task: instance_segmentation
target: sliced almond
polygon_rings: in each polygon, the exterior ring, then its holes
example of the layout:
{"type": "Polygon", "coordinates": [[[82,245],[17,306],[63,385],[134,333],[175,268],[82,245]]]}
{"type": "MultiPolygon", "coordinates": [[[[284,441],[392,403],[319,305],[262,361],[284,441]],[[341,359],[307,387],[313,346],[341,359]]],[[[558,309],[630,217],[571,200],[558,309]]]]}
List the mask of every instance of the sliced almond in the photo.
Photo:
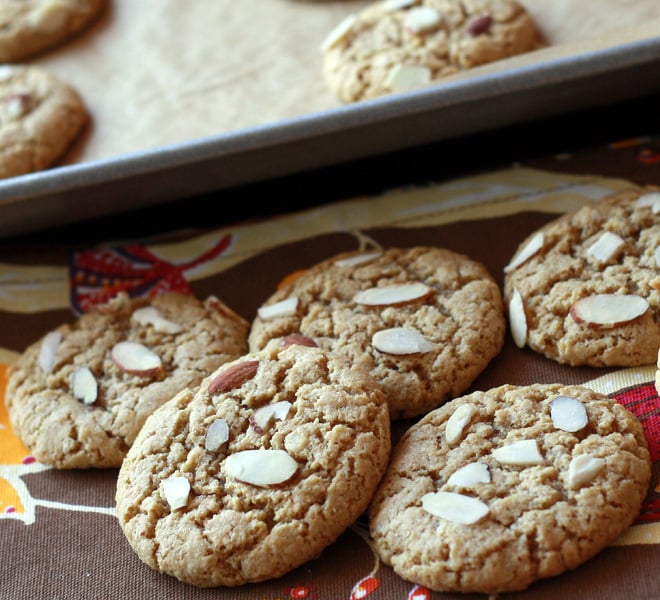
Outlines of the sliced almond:
{"type": "Polygon", "coordinates": [[[432,79],[432,73],[430,68],[422,65],[396,64],[389,71],[384,81],[384,85],[393,93],[405,92],[428,85],[432,79]]]}
{"type": "Polygon", "coordinates": [[[614,257],[625,244],[625,241],[619,236],[613,232],[605,231],[587,250],[587,254],[600,263],[606,263],[614,257]]]}
{"type": "Polygon", "coordinates": [[[287,417],[292,405],[291,402],[285,401],[281,401],[270,404],[260,407],[253,412],[250,419],[250,423],[255,431],[260,434],[264,433],[269,427],[273,420],[283,420],[287,417]]]}
{"type": "Polygon", "coordinates": [[[204,444],[206,449],[212,452],[216,452],[220,447],[228,441],[229,437],[229,427],[226,421],[221,418],[217,418],[208,426],[204,444]]]}
{"type": "Polygon", "coordinates": [[[521,440],[499,447],[492,452],[494,458],[503,464],[518,466],[529,466],[543,464],[545,461],[539,450],[538,445],[536,440],[521,440]]]}
{"type": "Polygon", "coordinates": [[[660,192],[649,192],[639,197],[636,202],[637,206],[644,207],[648,206],[651,207],[654,214],[658,214],[660,211],[660,192]]]}
{"type": "Polygon", "coordinates": [[[156,308],[149,306],[137,308],[130,317],[136,322],[142,325],[152,325],[156,331],[171,334],[175,334],[183,331],[183,327],[178,324],[163,317],[161,313],[156,308]]]}
{"type": "Polygon", "coordinates": [[[648,303],[642,296],[618,294],[596,294],[579,300],[570,307],[570,314],[576,323],[602,327],[616,327],[630,322],[642,316],[649,308],[648,303]]]}
{"type": "Polygon", "coordinates": [[[382,7],[385,12],[391,12],[405,8],[416,4],[418,0],[384,0],[382,7]]]}
{"type": "Polygon", "coordinates": [[[478,462],[473,462],[465,465],[454,472],[447,481],[447,485],[452,485],[465,488],[470,488],[479,483],[488,483],[491,479],[490,472],[488,467],[486,464],[478,462]]]}
{"type": "Polygon", "coordinates": [[[267,320],[275,318],[295,315],[298,307],[298,298],[294,296],[272,304],[260,307],[257,312],[259,318],[263,320],[267,320]]]}
{"type": "Polygon", "coordinates": [[[569,396],[558,396],[550,402],[551,419],[555,428],[569,432],[575,432],[584,428],[588,422],[588,418],[586,409],[582,402],[569,396]]]}
{"type": "Polygon", "coordinates": [[[382,255],[382,252],[378,251],[375,252],[365,253],[352,256],[334,261],[334,265],[342,268],[351,267],[357,266],[371,261],[377,258],[382,255]]]}
{"type": "Polygon", "coordinates": [[[654,254],[654,260],[656,267],[660,268],[660,246],[659,246],[655,249],[654,254]]]}
{"type": "Polygon", "coordinates": [[[120,369],[129,374],[139,376],[148,377],[152,377],[162,373],[163,367],[160,357],[148,348],[139,343],[128,341],[123,341],[114,345],[111,351],[111,357],[114,362],[120,369]]]}
{"type": "Polygon", "coordinates": [[[523,299],[517,287],[513,292],[509,304],[509,321],[512,338],[515,344],[519,348],[523,348],[527,341],[528,330],[527,317],[523,299]]]}
{"type": "Polygon", "coordinates": [[[602,458],[594,457],[588,454],[584,454],[574,457],[571,461],[568,470],[568,485],[572,488],[577,488],[592,480],[606,465],[606,461],[602,458]]]}
{"type": "Polygon", "coordinates": [[[172,510],[175,510],[186,506],[191,487],[187,478],[182,476],[173,476],[161,482],[162,487],[165,498],[172,510]]]}
{"type": "Polygon", "coordinates": [[[259,364],[259,360],[245,360],[226,367],[210,383],[208,389],[208,393],[212,395],[225,392],[240,386],[245,382],[253,378],[258,370],[259,364]]]}
{"type": "Polygon", "coordinates": [[[465,428],[471,421],[477,410],[472,404],[462,404],[452,413],[447,422],[445,430],[445,437],[448,444],[452,445],[458,442],[462,439],[465,428]]]}
{"type": "Polygon", "coordinates": [[[308,347],[318,347],[318,344],[311,338],[302,334],[294,333],[295,334],[290,334],[284,337],[282,341],[285,346],[296,345],[300,345],[308,347]]]}
{"type": "Polygon", "coordinates": [[[225,470],[228,475],[239,481],[261,487],[277,486],[291,479],[298,469],[298,464],[286,451],[277,449],[255,449],[237,452],[228,456],[224,463],[225,470]]]}
{"type": "Polygon", "coordinates": [[[430,342],[418,331],[410,328],[400,327],[377,331],[372,337],[372,343],[375,348],[381,352],[397,355],[405,355],[429,352],[437,348],[437,344],[430,342]]]}
{"type": "Polygon", "coordinates": [[[59,346],[62,340],[62,334],[58,331],[52,331],[45,335],[39,349],[38,362],[39,366],[44,374],[50,373],[55,363],[56,353],[59,346]]]}
{"type": "Polygon", "coordinates": [[[421,497],[422,508],[431,514],[456,523],[463,524],[470,524],[475,523],[488,514],[489,510],[488,506],[479,499],[456,493],[439,491],[434,493],[428,493],[421,497]]]}
{"type": "Polygon", "coordinates": [[[81,401],[86,405],[91,405],[97,400],[98,394],[98,384],[96,379],[91,370],[86,366],[76,367],[72,374],[72,380],[71,384],[72,392],[75,398],[81,401]]]}
{"type": "Polygon", "coordinates": [[[430,6],[417,6],[407,11],[404,18],[403,23],[405,28],[414,33],[419,33],[436,28],[442,21],[442,14],[430,6]]]}
{"type": "Polygon", "coordinates": [[[357,21],[357,15],[353,14],[350,14],[341,21],[327,34],[322,43],[320,48],[322,52],[326,52],[339,43],[349,36],[348,35],[357,21]]]}
{"type": "Polygon", "coordinates": [[[371,288],[356,293],[353,299],[355,303],[371,306],[382,306],[403,304],[427,297],[431,292],[431,288],[422,283],[418,283],[402,284],[371,288]]]}
{"type": "Polygon", "coordinates": [[[504,272],[510,272],[525,262],[543,248],[544,242],[544,233],[539,231],[532,235],[528,240],[524,247],[523,247],[516,253],[512,259],[504,268],[504,272]]]}

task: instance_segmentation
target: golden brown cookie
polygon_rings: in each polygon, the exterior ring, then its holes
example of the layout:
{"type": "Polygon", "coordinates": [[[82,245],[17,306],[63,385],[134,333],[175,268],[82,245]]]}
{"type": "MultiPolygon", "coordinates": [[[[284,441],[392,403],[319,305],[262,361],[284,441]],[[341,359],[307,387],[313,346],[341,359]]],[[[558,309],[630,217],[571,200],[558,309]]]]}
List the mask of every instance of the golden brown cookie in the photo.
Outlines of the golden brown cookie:
{"type": "Polygon", "coordinates": [[[523,5],[513,0],[380,0],[347,17],[330,32],[322,44],[323,58],[323,74],[328,87],[344,102],[353,102],[425,86],[461,71],[539,48],[544,44],[534,21],[523,5]]]}
{"type": "Polygon", "coordinates": [[[234,586],[276,578],[312,559],[343,533],[366,509],[389,460],[390,444],[389,415],[381,387],[363,370],[319,348],[275,339],[261,352],[249,354],[220,368],[197,387],[186,390],[151,414],[119,470],[115,504],[120,525],[136,555],[154,569],[199,587],[234,586]]]}
{"type": "Polygon", "coordinates": [[[106,0],[0,0],[0,63],[15,63],[36,55],[64,43],[84,29],[99,15],[106,4],[106,0]]]}
{"type": "Polygon", "coordinates": [[[583,387],[556,384],[521,386],[506,385],[483,392],[478,391],[454,400],[429,413],[406,432],[395,449],[389,468],[370,506],[370,527],[374,545],[383,561],[402,577],[433,590],[493,594],[526,589],[532,582],[575,569],[608,545],[633,522],[640,509],[651,478],[651,461],[642,427],[635,416],[614,400],[583,387]]]}
{"type": "Polygon", "coordinates": [[[0,179],[39,171],[51,166],[61,157],[79,135],[88,121],[89,115],[81,97],[74,88],[41,68],[34,66],[0,65],[0,179]]]}
{"type": "Polygon", "coordinates": [[[512,336],[519,348],[526,346],[559,363],[600,367],[649,365],[655,363],[660,345],[660,187],[647,188],[616,193],[604,199],[591,202],[550,222],[523,240],[511,261],[505,268],[504,293],[512,336]]]}
{"type": "Polygon", "coordinates": [[[501,350],[506,330],[505,318],[499,286],[482,264],[464,255],[443,248],[415,247],[406,249],[393,248],[382,251],[350,252],[334,256],[311,267],[300,277],[277,290],[259,309],[249,335],[250,350],[260,349],[272,338],[298,333],[311,338],[322,347],[345,355],[355,364],[363,364],[375,379],[383,385],[393,419],[413,417],[423,414],[450,398],[463,392],[501,350]]]}
{"type": "Polygon", "coordinates": [[[5,396],[10,421],[15,433],[26,445],[38,461],[59,468],[118,467],[147,416],[181,390],[198,382],[220,365],[243,354],[247,348],[247,322],[213,296],[202,302],[190,295],[171,292],[148,299],[131,299],[122,292],[108,304],[97,307],[74,322],[61,325],[30,346],[10,369],[5,396]]]}

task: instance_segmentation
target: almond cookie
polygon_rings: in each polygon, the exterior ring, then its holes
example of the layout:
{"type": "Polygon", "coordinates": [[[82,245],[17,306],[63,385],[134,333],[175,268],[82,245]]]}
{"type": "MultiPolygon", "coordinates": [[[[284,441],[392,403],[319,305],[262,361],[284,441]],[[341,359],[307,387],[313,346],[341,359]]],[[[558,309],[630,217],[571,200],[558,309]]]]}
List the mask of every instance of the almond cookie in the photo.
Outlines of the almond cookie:
{"type": "Polygon", "coordinates": [[[614,400],[583,387],[554,384],[537,384],[529,386],[504,386],[460,397],[429,413],[406,432],[395,449],[390,466],[370,506],[369,519],[374,545],[382,560],[403,578],[437,591],[494,594],[526,589],[534,581],[575,569],[612,542],[634,521],[642,505],[651,477],[651,460],[643,430],[637,418],[614,400]]]}
{"type": "Polygon", "coordinates": [[[337,538],[364,512],[386,468],[390,450],[390,420],[381,387],[363,370],[348,363],[344,358],[297,340],[273,340],[263,351],[252,353],[219,368],[197,388],[183,391],[149,417],[119,471],[115,504],[120,525],[136,555],[154,569],[198,587],[234,586],[276,578],[312,559],[337,538]]]}
{"type": "Polygon", "coordinates": [[[651,365],[656,361],[660,338],[660,188],[647,187],[642,189],[620,192],[581,207],[552,221],[527,237],[522,243],[505,269],[504,294],[512,337],[519,347],[527,347],[559,363],[603,367],[651,365]]]}
{"type": "Polygon", "coordinates": [[[39,462],[63,469],[119,466],[147,416],[181,390],[197,383],[219,366],[242,355],[247,349],[247,322],[214,297],[201,301],[189,295],[170,292],[147,299],[130,299],[126,293],[121,293],[107,304],[97,307],[70,324],[61,325],[30,346],[10,369],[5,397],[12,428],[39,462]]]}
{"type": "Polygon", "coordinates": [[[0,63],[18,62],[43,52],[63,43],[84,29],[99,15],[106,4],[106,0],[1,0],[0,5],[0,63]]]}
{"type": "Polygon", "coordinates": [[[383,251],[343,253],[316,264],[295,280],[277,290],[258,310],[249,334],[250,350],[262,348],[270,338],[299,333],[313,339],[319,346],[345,355],[355,364],[361,363],[384,387],[392,419],[416,417],[436,407],[446,400],[463,392],[501,350],[506,331],[506,323],[499,286],[481,263],[447,249],[428,247],[394,248],[383,251]]]}
{"type": "Polygon", "coordinates": [[[347,17],[330,32],[322,44],[324,77],[327,84],[340,100],[348,103],[424,86],[450,75],[541,47],[544,43],[534,21],[522,5],[514,0],[380,0],[347,17]]]}
{"type": "Polygon", "coordinates": [[[87,110],[79,94],[75,89],[39,67],[32,66],[0,65],[0,179],[42,170],[54,164],[65,152],[82,131],[89,118],[87,110]]]}

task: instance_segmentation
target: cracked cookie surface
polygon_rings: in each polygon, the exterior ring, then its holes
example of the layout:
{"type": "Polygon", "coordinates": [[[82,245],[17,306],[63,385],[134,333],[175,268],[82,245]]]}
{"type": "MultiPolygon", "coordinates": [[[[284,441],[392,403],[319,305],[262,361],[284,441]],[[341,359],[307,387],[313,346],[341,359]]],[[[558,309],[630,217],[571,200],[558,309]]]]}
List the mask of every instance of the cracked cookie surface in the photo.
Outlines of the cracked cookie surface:
{"type": "Polygon", "coordinates": [[[651,365],[656,361],[660,340],[660,188],[650,186],[617,194],[587,204],[550,222],[523,240],[505,271],[503,294],[508,308],[510,325],[520,347],[526,346],[560,363],[601,367],[651,365]]]}
{"type": "Polygon", "coordinates": [[[0,5],[0,63],[11,63],[21,61],[64,43],[89,25],[101,12],[106,4],[106,0],[4,0],[0,5]]]}
{"type": "Polygon", "coordinates": [[[650,456],[642,428],[636,417],[617,402],[584,387],[555,384],[537,384],[529,386],[504,386],[458,398],[429,413],[406,432],[393,452],[392,460],[370,507],[370,530],[379,556],[405,579],[438,591],[496,593],[526,589],[534,581],[576,568],[609,544],[633,522],[646,495],[651,475],[650,456]]]}
{"type": "Polygon", "coordinates": [[[10,421],[14,430],[39,462],[61,468],[118,467],[147,416],[181,390],[198,382],[220,365],[241,355],[247,350],[247,322],[213,296],[201,301],[189,295],[170,292],[147,299],[131,299],[123,292],[106,305],[98,306],[72,323],[63,324],[27,348],[10,369],[5,397],[10,421]]]}
{"type": "Polygon", "coordinates": [[[426,85],[458,72],[539,48],[544,43],[533,19],[520,3],[508,0],[382,0],[366,7],[362,11],[350,15],[329,34],[322,45],[323,57],[323,74],[329,88],[344,102],[354,102],[426,85]]]}
{"type": "Polygon", "coordinates": [[[65,152],[79,135],[90,117],[79,93],[71,86],[41,68],[33,66],[0,65],[0,179],[43,170],[53,165],[65,152]]]}
{"type": "Polygon", "coordinates": [[[283,340],[273,340],[264,350],[244,356],[221,367],[198,386],[184,391],[150,415],[119,471],[116,496],[117,513],[122,530],[137,555],[152,568],[199,587],[234,586],[278,577],[318,555],[364,512],[387,465],[390,449],[389,413],[380,387],[365,371],[317,347],[286,345],[283,340]],[[174,486],[182,486],[183,493],[173,493],[174,486]]]}
{"type": "Polygon", "coordinates": [[[251,351],[263,347],[270,338],[299,333],[314,339],[321,347],[346,355],[354,364],[364,364],[374,378],[383,385],[393,420],[418,416],[463,392],[501,350],[506,328],[500,288],[482,264],[464,255],[442,248],[416,247],[343,253],[314,265],[295,280],[280,287],[263,305],[252,323],[249,339],[251,351]]]}

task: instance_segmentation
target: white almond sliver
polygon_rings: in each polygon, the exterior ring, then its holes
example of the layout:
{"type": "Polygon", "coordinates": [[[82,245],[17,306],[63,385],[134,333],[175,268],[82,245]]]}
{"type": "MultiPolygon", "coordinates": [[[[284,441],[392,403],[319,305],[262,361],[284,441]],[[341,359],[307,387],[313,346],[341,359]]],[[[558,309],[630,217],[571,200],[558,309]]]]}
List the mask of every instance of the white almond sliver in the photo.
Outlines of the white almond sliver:
{"type": "Polygon", "coordinates": [[[186,506],[190,490],[190,484],[187,478],[180,476],[175,476],[162,481],[162,487],[165,498],[172,510],[175,510],[186,506]]]}
{"type": "Polygon", "coordinates": [[[224,464],[225,470],[228,475],[240,481],[260,487],[268,487],[282,483],[290,479],[298,469],[298,464],[286,451],[277,449],[261,449],[247,450],[229,455],[224,464]]]}
{"type": "Polygon", "coordinates": [[[336,260],[334,263],[335,266],[342,267],[351,267],[366,263],[377,258],[383,254],[379,251],[377,252],[373,252],[356,255],[341,259],[336,260]]]}
{"type": "Polygon", "coordinates": [[[466,426],[469,424],[472,418],[477,411],[473,405],[469,404],[463,404],[456,409],[448,419],[445,431],[445,435],[447,443],[452,445],[461,440],[466,426]]]}
{"type": "Polygon", "coordinates": [[[592,480],[606,465],[606,461],[602,458],[594,457],[588,454],[583,454],[577,456],[572,459],[568,469],[568,485],[572,488],[577,488],[592,480]]]}
{"type": "Polygon", "coordinates": [[[402,284],[379,287],[367,289],[356,293],[353,299],[355,303],[371,306],[380,306],[401,304],[426,297],[430,293],[431,289],[423,283],[413,283],[409,284],[402,284]]]}
{"type": "Polygon", "coordinates": [[[425,494],[421,499],[423,509],[431,514],[456,523],[463,524],[471,524],[476,522],[488,514],[489,510],[488,506],[479,499],[457,493],[440,491],[438,492],[425,494]]]}
{"type": "Polygon", "coordinates": [[[643,315],[650,308],[645,298],[636,295],[612,294],[597,294],[580,299],[571,306],[570,314],[575,322],[604,327],[616,327],[632,321],[643,315]]]}
{"type": "Polygon", "coordinates": [[[608,262],[620,249],[626,243],[621,237],[614,233],[606,231],[587,249],[587,254],[594,258],[597,262],[602,263],[608,262]]]}
{"type": "Polygon", "coordinates": [[[270,305],[263,306],[258,309],[258,315],[260,319],[266,320],[274,318],[295,315],[298,307],[298,299],[296,296],[292,296],[283,300],[270,305]]]}
{"type": "Polygon", "coordinates": [[[388,73],[384,81],[384,85],[393,93],[405,92],[428,85],[431,81],[432,75],[431,69],[425,66],[417,65],[397,64],[392,67],[388,73]]]}
{"type": "Polygon", "coordinates": [[[320,48],[322,52],[326,52],[345,38],[351,30],[357,21],[357,15],[351,14],[346,17],[330,31],[323,41],[320,48]]]}
{"type": "Polygon", "coordinates": [[[221,418],[217,418],[209,426],[205,438],[205,448],[212,452],[216,451],[229,440],[229,428],[227,422],[221,418]]]}
{"type": "Polygon", "coordinates": [[[641,207],[650,206],[654,214],[658,214],[660,211],[660,192],[649,192],[639,197],[636,202],[637,206],[641,207]]]}
{"type": "Polygon", "coordinates": [[[413,329],[402,327],[398,327],[379,331],[372,336],[372,343],[375,348],[381,352],[397,355],[405,355],[419,353],[425,353],[435,349],[438,345],[429,341],[419,332],[413,329]]]}
{"type": "Polygon", "coordinates": [[[398,10],[411,6],[417,3],[417,0],[384,0],[382,7],[384,11],[388,12],[392,12],[398,10]]]}
{"type": "Polygon", "coordinates": [[[403,23],[405,28],[415,33],[417,33],[431,29],[437,26],[442,20],[442,15],[436,10],[427,6],[418,6],[406,12],[403,23]]]}
{"type": "Polygon", "coordinates": [[[531,236],[525,245],[504,268],[504,272],[509,272],[521,265],[538,252],[544,246],[544,236],[543,232],[537,232],[531,236]]]}
{"type": "Polygon", "coordinates": [[[38,363],[41,369],[44,374],[50,373],[55,363],[56,352],[62,340],[62,334],[58,331],[52,331],[45,335],[40,347],[38,359],[38,363]]]}
{"type": "Polygon", "coordinates": [[[494,458],[503,464],[518,466],[529,466],[543,464],[545,461],[539,450],[538,445],[536,440],[522,440],[499,447],[492,452],[494,458]]]}
{"type": "Polygon", "coordinates": [[[581,430],[587,425],[588,421],[587,411],[583,403],[571,397],[565,396],[558,396],[550,402],[551,419],[555,428],[569,432],[575,432],[581,430]]]}
{"type": "Polygon", "coordinates": [[[478,462],[474,462],[465,465],[454,472],[447,481],[447,485],[451,485],[470,488],[479,483],[488,483],[491,479],[490,472],[488,467],[486,464],[478,462]]]}
{"type": "Polygon", "coordinates": [[[660,246],[659,246],[655,249],[654,254],[654,259],[656,266],[656,267],[660,268],[660,246]]]}
{"type": "Polygon", "coordinates": [[[287,417],[292,405],[290,401],[281,401],[271,404],[265,405],[256,409],[252,415],[252,421],[259,433],[266,430],[272,420],[283,420],[287,417]]]}
{"type": "Polygon", "coordinates": [[[516,287],[513,292],[509,305],[509,321],[512,338],[515,344],[519,348],[523,348],[527,341],[528,329],[526,313],[522,296],[516,287]]]}
{"type": "Polygon", "coordinates": [[[121,369],[127,373],[140,376],[152,376],[162,370],[162,362],[159,356],[142,344],[130,341],[122,341],[114,345],[111,351],[111,356],[115,364],[121,369]]]}
{"type": "Polygon", "coordinates": [[[80,400],[86,405],[90,405],[94,403],[98,396],[98,384],[96,379],[91,370],[87,366],[77,367],[73,372],[71,386],[73,395],[76,399],[80,400]]]}
{"type": "Polygon", "coordinates": [[[183,327],[163,317],[161,313],[156,308],[149,306],[137,308],[132,314],[131,318],[138,323],[142,325],[152,325],[156,331],[164,333],[175,334],[182,331],[183,327]]]}

